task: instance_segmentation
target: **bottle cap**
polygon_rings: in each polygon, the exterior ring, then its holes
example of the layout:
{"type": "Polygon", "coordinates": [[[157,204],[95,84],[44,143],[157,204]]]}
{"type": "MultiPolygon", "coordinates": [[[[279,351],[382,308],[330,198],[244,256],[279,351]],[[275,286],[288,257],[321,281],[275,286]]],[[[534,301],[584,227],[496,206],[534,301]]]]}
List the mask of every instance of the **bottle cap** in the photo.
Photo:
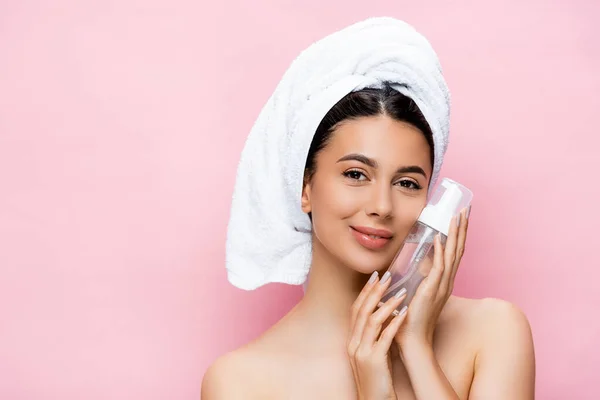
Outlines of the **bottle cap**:
{"type": "Polygon", "coordinates": [[[452,217],[460,213],[463,208],[468,207],[471,203],[473,196],[472,192],[464,186],[448,178],[444,178],[436,190],[430,201],[421,213],[418,219],[421,222],[442,233],[447,236],[449,229],[452,217]]]}

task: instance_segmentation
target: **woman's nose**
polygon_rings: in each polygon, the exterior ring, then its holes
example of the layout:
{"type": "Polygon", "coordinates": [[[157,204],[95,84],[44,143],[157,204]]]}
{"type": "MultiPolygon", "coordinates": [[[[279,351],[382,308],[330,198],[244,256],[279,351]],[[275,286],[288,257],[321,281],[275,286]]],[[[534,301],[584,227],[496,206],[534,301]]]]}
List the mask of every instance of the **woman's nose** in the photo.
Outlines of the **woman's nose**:
{"type": "Polygon", "coordinates": [[[391,216],[393,208],[392,195],[392,188],[388,185],[379,184],[372,186],[372,191],[369,202],[367,204],[365,210],[367,214],[372,216],[376,216],[380,218],[387,218],[391,216]]]}

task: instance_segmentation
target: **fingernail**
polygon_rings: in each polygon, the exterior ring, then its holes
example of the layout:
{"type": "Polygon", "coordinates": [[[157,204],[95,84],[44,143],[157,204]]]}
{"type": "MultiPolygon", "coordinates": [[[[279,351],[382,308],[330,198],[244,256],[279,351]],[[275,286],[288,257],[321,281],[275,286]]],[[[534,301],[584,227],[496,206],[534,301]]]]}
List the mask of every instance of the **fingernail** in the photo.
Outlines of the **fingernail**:
{"type": "Polygon", "coordinates": [[[386,271],[382,277],[380,283],[380,284],[384,285],[383,284],[390,278],[391,274],[389,271],[386,271]]]}
{"type": "Polygon", "coordinates": [[[397,292],[395,292],[397,293],[393,296],[397,299],[404,295],[407,291],[406,288],[403,288],[397,292]]]}
{"type": "Polygon", "coordinates": [[[374,272],[373,272],[367,283],[370,284],[372,284],[376,279],[378,275],[378,272],[376,271],[374,272]]]}
{"type": "Polygon", "coordinates": [[[470,204],[465,214],[467,220],[469,217],[471,209],[471,205],[470,204]]]}
{"type": "Polygon", "coordinates": [[[406,306],[405,306],[400,310],[399,314],[400,316],[406,313],[408,307],[406,306]]]}
{"type": "Polygon", "coordinates": [[[461,218],[460,214],[457,216],[455,216],[456,220],[456,224],[457,228],[460,227],[460,222],[461,218]]]}

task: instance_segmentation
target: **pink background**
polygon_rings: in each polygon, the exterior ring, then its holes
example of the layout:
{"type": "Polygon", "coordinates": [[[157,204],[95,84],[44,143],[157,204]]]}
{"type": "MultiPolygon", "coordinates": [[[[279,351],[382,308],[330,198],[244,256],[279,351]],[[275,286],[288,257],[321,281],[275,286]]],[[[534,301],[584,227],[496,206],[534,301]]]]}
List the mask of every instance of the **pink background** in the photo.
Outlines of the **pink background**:
{"type": "Polygon", "coordinates": [[[198,399],[203,372],[216,357],[250,340],[271,325],[301,298],[301,288],[274,284],[248,293],[227,284],[224,266],[224,240],[235,168],[245,136],[262,106],[293,58],[313,40],[367,16],[387,14],[405,19],[424,33],[438,50],[453,96],[452,141],[443,173],[468,185],[476,192],[468,247],[454,293],[470,297],[498,296],[518,304],[529,316],[535,336],[538,371],[538,399],[600,399],[597,381],[600,360],[598,306],[600,302],[598,244],[598,125],[600,102],[600,3],[595,1],[329,1],[231,1],[210,3],[172,0],[134,1],[4,1],[0,3],[0,399],[198,399]]]}

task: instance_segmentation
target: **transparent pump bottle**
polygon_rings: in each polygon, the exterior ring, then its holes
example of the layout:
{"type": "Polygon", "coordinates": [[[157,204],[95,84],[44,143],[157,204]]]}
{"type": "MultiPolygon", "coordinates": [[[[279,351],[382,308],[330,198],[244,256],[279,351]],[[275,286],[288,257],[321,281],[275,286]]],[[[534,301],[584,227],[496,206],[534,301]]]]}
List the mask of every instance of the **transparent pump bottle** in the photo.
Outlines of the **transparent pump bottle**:
{"type": "Polygon", "coordinates": [[[390,286],[381,299],[380,306],[404,287],[407,291],[406,297],[393,313],[395,316],[405,306],[409,305],[420,283],[429,273],[433,265],[434,253],[434,239],[437,234],[441,233],[442,244],[445,244],[447,237],[452,217],[459,214],[462,209],[470,205],[473,196],[471,191],[455,181],[445,178],[440,184],[426,206],[423,210],[388,269],[391,274],[390,281],[390,286]]]}

